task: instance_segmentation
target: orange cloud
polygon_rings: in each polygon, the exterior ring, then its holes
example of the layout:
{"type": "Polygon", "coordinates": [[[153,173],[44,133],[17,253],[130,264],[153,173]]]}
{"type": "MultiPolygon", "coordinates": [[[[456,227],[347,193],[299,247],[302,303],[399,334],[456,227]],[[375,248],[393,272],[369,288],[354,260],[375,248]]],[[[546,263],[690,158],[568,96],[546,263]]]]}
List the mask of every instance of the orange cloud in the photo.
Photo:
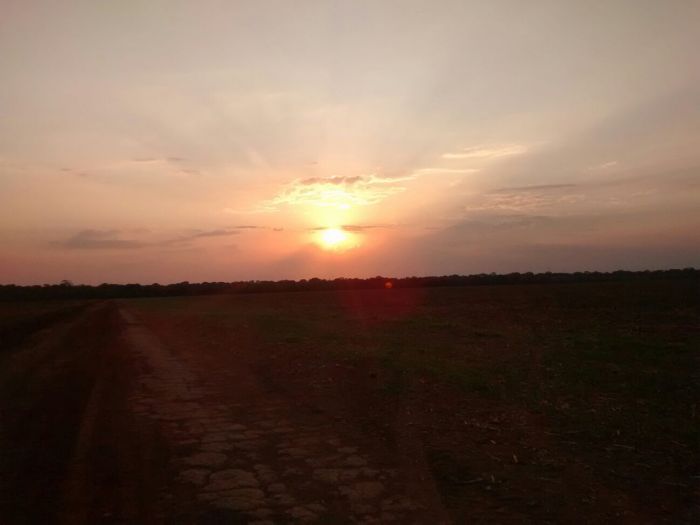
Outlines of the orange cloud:
{"type": "Polygon", "coordinates": [[[391,195],[402,192],[406,189],[396,183],[411,177],[395,178],[380,177],[373,175],[367,176],[337,177],[319,177],[297,180],[288,185],[272,199],[263,203],[263,207],[274,209],[284,205],[294,206],[305,205],[346,209],[356,206],[365,206],[379,203],[391,195]]]}
{"type": "Polygon", "coordinates": [[[514,155],[522,154],[527,151],[527,146],[516,144],[507,144],[503,145],[479,146],[476,147],[466,148],[456,152],[449,152],[442,155],[443,159],[491,159],[514,155]]]}

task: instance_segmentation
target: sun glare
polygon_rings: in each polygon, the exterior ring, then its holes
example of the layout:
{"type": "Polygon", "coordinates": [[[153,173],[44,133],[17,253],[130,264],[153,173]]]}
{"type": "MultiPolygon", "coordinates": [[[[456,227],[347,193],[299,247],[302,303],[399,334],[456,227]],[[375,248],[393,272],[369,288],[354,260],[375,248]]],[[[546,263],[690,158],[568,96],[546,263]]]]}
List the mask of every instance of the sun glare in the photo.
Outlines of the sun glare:
{"type": "Polygon", "coordinates": [[[319,232],[317,237],[318,243],[321,247],[327,250],[343,250],[351,247],[351,235],[342,229],[338,228],[327,228],[319,232]]]}

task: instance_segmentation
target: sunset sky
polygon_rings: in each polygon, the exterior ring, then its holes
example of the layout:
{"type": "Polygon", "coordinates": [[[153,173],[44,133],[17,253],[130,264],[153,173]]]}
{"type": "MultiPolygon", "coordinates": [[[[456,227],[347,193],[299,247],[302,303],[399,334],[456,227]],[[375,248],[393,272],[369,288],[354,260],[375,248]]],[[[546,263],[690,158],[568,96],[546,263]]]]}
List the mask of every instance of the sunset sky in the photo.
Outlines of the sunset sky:
{"type": "Polygon", "coordinates": [[[668,268],[700,266],[700,2],[690,0],[568,1],[298,1],[0,1],[0,283],[30,284],[71,280],[78,283],[208,281],[353,276],[668,268]]]}

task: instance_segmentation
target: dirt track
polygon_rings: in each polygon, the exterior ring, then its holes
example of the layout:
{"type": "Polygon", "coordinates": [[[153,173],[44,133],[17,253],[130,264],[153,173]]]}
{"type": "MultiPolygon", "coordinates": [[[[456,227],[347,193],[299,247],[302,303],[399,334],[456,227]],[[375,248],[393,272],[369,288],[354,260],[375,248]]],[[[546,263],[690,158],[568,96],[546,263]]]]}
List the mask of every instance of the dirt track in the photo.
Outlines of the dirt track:
{"type": "Polygon", "coordinates": [[[578,286],[517,287],[236,295],[127,300],[101,303],[67,302],[5,304],[0,332],[0,523],[285,523],[308,522],[487,523],[697,523],[697,296],[692,286],[662,284],[631,288],[621,284],[578,286]]]}
{"type": "Polygon", "coordinates": [[[430,477],[424,472],[419,458],[406,459],[337,417],[295,405],[285,396],[265,388],[264,382],[245,363],[218,363],[193,351],[191,355],[174,353],[129,311],[107,302],[40,332],[28,346],[11,356],[3,369],[3,431],[1,435],[4,473],[0,509],[6,523],[41,523],[59,521],[70,523],[274,523],[297,522],[367,523],[439,523],[447,521],[430,477]]]}
{"type": "Polygon", "coordinates": [[[131,412],[125,396],[133,384],[133,364],[120,337],[121,329],[114,305],[94,305],[34,334],[26,344],[3,354],[0,376],[0,467],[0,514],[3,523],[101,523],[151,522],[154,515],[154,497],[167,461],[167,449],[154,425],[140,425],[131,412]]]}

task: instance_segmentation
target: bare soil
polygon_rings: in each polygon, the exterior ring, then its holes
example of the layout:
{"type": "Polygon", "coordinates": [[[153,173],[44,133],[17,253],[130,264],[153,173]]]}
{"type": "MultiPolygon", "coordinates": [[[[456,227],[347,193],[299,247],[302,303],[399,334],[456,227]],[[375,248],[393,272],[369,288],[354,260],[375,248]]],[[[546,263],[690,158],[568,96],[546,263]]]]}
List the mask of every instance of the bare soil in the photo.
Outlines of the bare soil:
{"type": "Polygon", "coordinates": [[[0,514],[3,523],[563,523],[694,523],[700,518],[698,417],[700,318],[698,283],[671,282],[546,285],[263,294],[134,300],[21,309],[22,315],[3,314],[6,341],[0,353],[0,514]]]}

